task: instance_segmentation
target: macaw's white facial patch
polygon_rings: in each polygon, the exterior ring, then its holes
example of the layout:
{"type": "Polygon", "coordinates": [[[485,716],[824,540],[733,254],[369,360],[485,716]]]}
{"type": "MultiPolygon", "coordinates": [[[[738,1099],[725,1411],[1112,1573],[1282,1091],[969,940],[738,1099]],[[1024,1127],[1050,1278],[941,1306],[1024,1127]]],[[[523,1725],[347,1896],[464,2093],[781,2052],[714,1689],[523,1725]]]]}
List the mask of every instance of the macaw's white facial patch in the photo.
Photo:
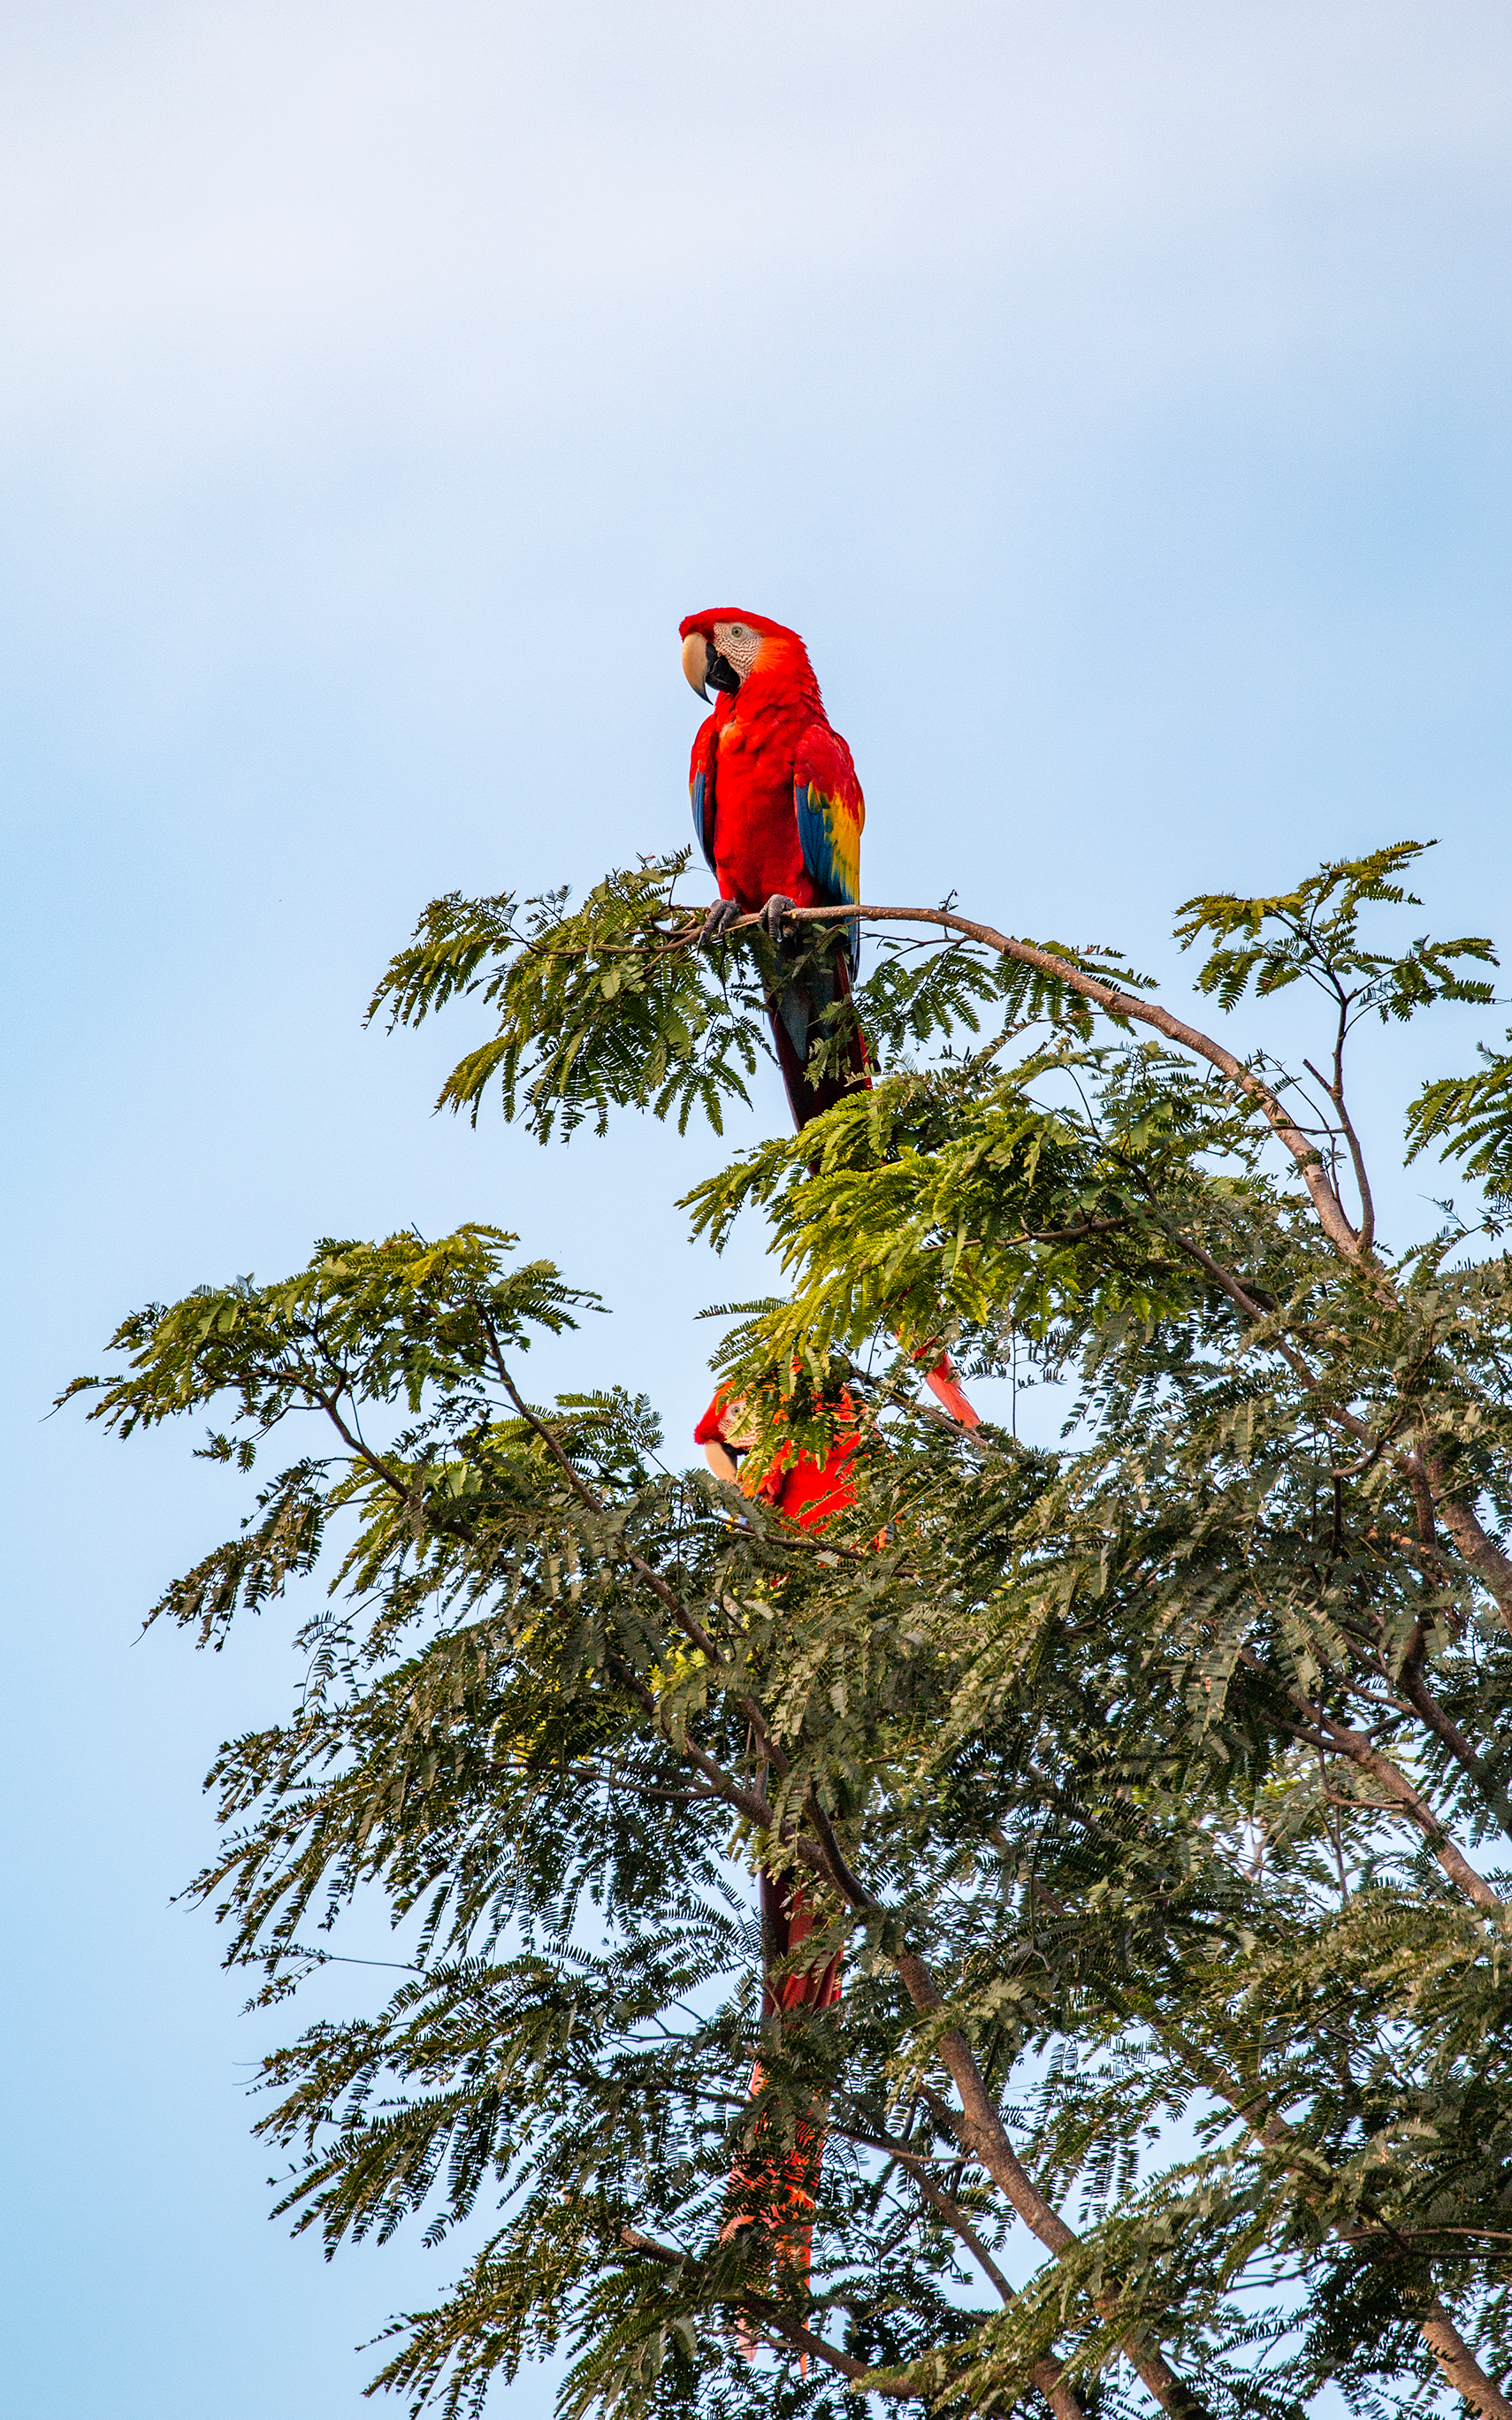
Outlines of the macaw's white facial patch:
{"type": "Polygon", "coordinates": [[[714,624],[715,646],[744,681],[754,667],[762,645],[761,634],[740,621],[721,622],[714,624]]]}
{"type": "Polygon", "coordinates": [[[754,1418],[744,1399],[735,1398],[728,1401],[721,1406],[718,1422],[719,1440],[733,1450],[748,1451],[755,1442],[756,1429],[754,1418]]]}

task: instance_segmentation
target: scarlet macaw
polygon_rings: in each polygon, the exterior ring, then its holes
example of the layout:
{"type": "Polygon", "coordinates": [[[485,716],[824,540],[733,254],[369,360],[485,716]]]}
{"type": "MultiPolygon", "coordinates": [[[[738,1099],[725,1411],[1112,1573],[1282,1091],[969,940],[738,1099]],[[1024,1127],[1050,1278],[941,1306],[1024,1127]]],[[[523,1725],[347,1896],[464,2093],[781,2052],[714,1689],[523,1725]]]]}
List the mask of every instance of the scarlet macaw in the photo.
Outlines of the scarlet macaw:
{"type": "MultiPolygon", "coordinates": [[[[759,912],[774,944],[780,944],[783,912],[792,907],[855,906],[860,899],[859,847],[866,809],[849,747],[829,723],[804,641],[789,628],[741,609],[711,609],[681,623],[683,669],[689,683],[706,701],[711,683],[718,697],[692,743],[690,795],[696,837],[722,896],[705,919],[702,939],[712,941],[742,914],[759,912]]],[[[815,1083],[807,1075],[808,1052],[828,1006],[848,994],[858,958],[858,927],[846,923],[827,986],[820,976],[780,983],[769,1004],[774,1037],[795,1126],[800,1130],[854,1087],[871,1084],[864,1044],[853,1032],[845,1070],[815,1083]]],[[[928,1373],[926,1382],[947,1412],[968,1428],[979,1424],[975,1412],[944,1356],[928,1373]]]]}
{"type": "MultiPolygon", "coordinates": [[[[722,896],[705,922],[703,939],[712,940],[741,914],[759,911],[774,945],[781,945],[783,912],[792,907],[851,906],[859,901],[859,845],[866,807],[848,746],[830,725],[804,643],[794,630],[741,609],[715,609],[682,622],[683,666],[690,685],[706,699],[710,684],[719,694],[693,743],[690,787],[696,838],[722,896]]],[[[774,1037],[795,1125],[800,1129],[866,1076],[866,1052],[858,1035],[852,1038],[847,1070],[818,1084],[810,1080],[805,1063],[825,1011],[838,996],[847,996],[858,954],[858,931],[847,925],[828,975],[779,983],[770,1003],[774,1037]]]]}
{"type": "MultiPolygon", "coordinates": [[[[741,1485],[810,1531],[820,1530],[856,1499],[851,1466],[857,1446],[850,1398],[842,1391],[836,1407],[841,1419],[829,1452],[822,1464],[810,1453],[785,1449],[753,1487],[739,1475],[738,1458],[750,1441],[747,1406],[719,1390],[694,1434],[717,1475],[741,1485]]],[[[807,2276],[815,2194],[824,2146],[824,2121],[810,2118],[798,2119],[790,2150],[759,2153],[751,2166],[736,2163],[730,2180],[736,2208],[721,2232],[727,2238],[744,2226],[761,2223],[779,2236],[778,2268],[794,2281],[807,2276]]],[[[824,2010],[841,1999],[841,1955],[779,1976],[814,1929],[813,1907],[795,1874],[779,1875],[762,1869],[763,2021],[802,2009],[824,2010]]],[[[758,2059],[749,2081],[753,2097],[763,2088],[763,2067],[758,2059]]]]}

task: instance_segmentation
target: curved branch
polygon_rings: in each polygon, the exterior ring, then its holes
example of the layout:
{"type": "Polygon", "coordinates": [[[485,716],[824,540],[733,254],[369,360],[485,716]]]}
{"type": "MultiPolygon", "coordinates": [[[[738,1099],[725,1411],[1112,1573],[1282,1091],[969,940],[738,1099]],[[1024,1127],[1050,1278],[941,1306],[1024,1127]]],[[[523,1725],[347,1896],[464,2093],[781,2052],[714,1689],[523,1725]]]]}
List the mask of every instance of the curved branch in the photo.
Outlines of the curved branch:
{"type": "MultiPolygon", "coordinates": [[[[947,909],[859,905],[832,908],[796,908],[784,910],[784,923],[896,922],[931,924],[966,937],[1067,986],[1119,1021],[1146,1024],[1213,1066],[1263,1112],[1273,1133],[1296,1162],[1325,1233],[1344,1258],[1353,1263],[1368,1257],[1368,1248],[1347,1216],[1315,1143],[1298,1125],[1273,1089],[1224,1045],[1156,1004],[1096,977],[1052,951],[1009,937],[993,927],[947,909]]],[[[752,913],[733,921],[727,930],[732,933],[758,926],[759,917],[752,913]]],[[[702,928],[702,910],[699,923],[686,928],[689,942],[702,928]]]]}
{"type": "MultiPolygon", "coordinates": [[[[740,2297],[739,2312],[776,2347],[815,2358],[846,2378],[853,2385],[892,2399],[914,2401],[914,2390],[891,2384],[887,2372],[873,2369],[810,2331],[800,2321],[764,2297],[749,2293],[740,2297]]],[[[1057,2420],[1085,2420],[1083,2408],[1054,2361],[1042,2361],[1035,2366],[1034,2379],[1057,2420]]],[[[688,2256],[627,2226],[619,2230],[625,2247],[663,2266],[681,2269],[688,2264],[688,2256]]]]}
{"type": "MultiPolygon", "coordinates": [[[[960,2026],[951,2025],[941,2031],[936,2047],[962,2101],[959,2112],[927,2095],[939,2118],[988,2173],[1035,2236],[1058,2260],[1079,2248],[1080,2240],[1046,2199],[1020,2162],[967,2038],[960,2026]]],[[[1143,2333],[1132,2333],[1124,2341],[1124,2350],[1134,2369],[1162,2410],[1175,2420],[1211,2420],[1209,2409],[1173,2370],[1143,2333]]],[[[892,1962],[918,2009],[933,2015],[947,2006],[920,1956],[903,1950],[892,1954],[892,1962]]],[[[1119,2293],[1112,2282],[1091,2297],[1104,2318],[1115,2312],[1119,2293]]]]}
{"type": "Polygon", "coordinates": [[[1257,1680],[1273,1688],[1301,1712],[1302,1721],[1278,1710],[1273,1718],[1279,1727],[1317,1747],[1346,1757],[1387,1792],[1385,1803],[1418,1829],[1447,1876],[1473,1904],[1486,1912],[1501,1912],[1505,1904],[1475,1869],[1472,1867],[1427,1800],[1365,1734],[1269,1674],[1257,1652],[1242,1645],[1238,1650],[1238,1661],[1257,1680]]]}

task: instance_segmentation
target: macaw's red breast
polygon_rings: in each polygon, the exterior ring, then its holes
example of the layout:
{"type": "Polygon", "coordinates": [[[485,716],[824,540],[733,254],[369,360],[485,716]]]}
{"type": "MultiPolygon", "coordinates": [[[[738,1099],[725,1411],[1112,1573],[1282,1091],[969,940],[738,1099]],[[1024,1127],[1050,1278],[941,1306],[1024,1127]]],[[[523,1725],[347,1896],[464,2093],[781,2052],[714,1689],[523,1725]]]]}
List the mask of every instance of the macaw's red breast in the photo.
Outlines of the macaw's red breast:
{"type": "Polygon", "coordinates": [[[717,804],[713,839],[715,868],[722,895],[738,899],[748,911],[759,908],[774,893],[782,893],[803,906],[819,904],[813,881],[806,867],[794,803],[795,759],[806,722],[773,701],[721,698],[713,737],[713,786],[717,804]]]}

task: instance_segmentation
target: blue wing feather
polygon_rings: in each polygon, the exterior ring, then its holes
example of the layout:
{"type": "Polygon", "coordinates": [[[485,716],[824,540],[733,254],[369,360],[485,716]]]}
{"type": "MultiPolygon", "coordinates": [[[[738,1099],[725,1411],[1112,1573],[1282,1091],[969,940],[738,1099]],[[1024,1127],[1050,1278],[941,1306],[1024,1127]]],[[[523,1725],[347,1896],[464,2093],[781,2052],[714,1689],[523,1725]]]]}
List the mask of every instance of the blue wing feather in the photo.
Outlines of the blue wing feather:
{"type": "Polygon", "coordinates": [[[692,747],[689,772],[689,795],[696,842],[711,873],[717,873],[715,848],[717,740],[716,718],[710,716],[700,728],[692,747]]]}
{"type": "MultiPolygon", "coordinates": [[[[818,888],[827,895],[826,905],[854,904],[858,894],[852,872],[836,848],[836,824],[832,807],[816,786],[799,780],[795,785],[795,799],[801,850],[806,868],[818,888]]],[[[845,947],[853,976],[859,967],[859,925],[844,926],[845,947]]]]}
{"type": "Polygon", "coordinates": [[[704,809],[705,775],[701,769],[693,776],[690,788],[691,810],[696,840],[710,872],[716,871],[709,837],[705,830],[704,809]]]}
{"type": "Polygon", "coordinates": [[[795,784],[795,797],[801,849],[805,865],[815,882],[830,894],[835,904],[845,904],[852,895],[844,886],[843,876],[836,861],[828,816],[818,792],[812,792],[809,783],[800,782],[795,784]]]}

